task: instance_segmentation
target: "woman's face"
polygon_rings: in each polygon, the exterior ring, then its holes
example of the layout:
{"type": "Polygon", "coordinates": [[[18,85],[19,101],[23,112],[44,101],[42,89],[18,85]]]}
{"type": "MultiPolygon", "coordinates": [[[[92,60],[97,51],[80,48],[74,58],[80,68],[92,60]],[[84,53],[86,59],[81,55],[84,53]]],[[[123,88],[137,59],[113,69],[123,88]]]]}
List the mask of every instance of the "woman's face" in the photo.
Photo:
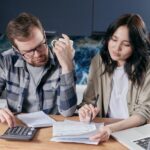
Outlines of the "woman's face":
{"type": "Polygon", "coordinates": [[[127,26],[120,26],[114,33],[110,39],[108,43],[108,48],[111,58],[115,61],[117,61],[118,65],[119,66],[123,66],[128,58],[132,55],[132,50],[133,52],[129,39],[129,32],[127,26]]]}

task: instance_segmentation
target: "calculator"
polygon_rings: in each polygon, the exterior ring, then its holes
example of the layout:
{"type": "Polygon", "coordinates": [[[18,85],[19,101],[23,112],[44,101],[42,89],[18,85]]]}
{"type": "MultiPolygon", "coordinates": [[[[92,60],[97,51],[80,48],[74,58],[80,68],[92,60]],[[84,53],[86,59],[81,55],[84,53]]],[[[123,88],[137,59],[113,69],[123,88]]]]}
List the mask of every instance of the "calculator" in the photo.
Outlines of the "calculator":
{"type": "Polygon", "coordinates": [[[17,126],[15,127],[9,128],[2,134],[4,135],[0,135],[1,140],[2,139],[11,140],[26,140],[24,141],[30,140],[32,139],[37,131],[37,129],[32,127],[21,126],[17,126]]]}

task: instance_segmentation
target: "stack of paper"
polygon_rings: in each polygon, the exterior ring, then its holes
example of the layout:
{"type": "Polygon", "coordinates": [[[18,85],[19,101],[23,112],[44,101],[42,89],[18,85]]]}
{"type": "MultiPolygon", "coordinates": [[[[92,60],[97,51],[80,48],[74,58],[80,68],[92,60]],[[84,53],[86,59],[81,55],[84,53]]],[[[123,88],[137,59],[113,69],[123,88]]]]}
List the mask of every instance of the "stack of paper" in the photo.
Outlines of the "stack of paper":
{"type": "Polygon", "coordinates": [[[104,125],[103,124],[103,123],[96,124],[94,123],[87,124],[80,122],[74,121],[70,121],[66,120],[63,122],[55,122],[53,125],[53,138],[52,136],[51,141],[60,142],[71,142],[78,143],[93,144],[97,145],[99,143],[96,141],[90,141],[89,138],[92,134],[93,135],[98,132],[99,128],[104,125]]]}
{"type": "Polygon", "coordinates": [[[51,118],[46,114],[42,111],[38,111],[38,112],[29,113],[25,114],[21,114],[17,115],[18,120],[19,119],[28,126],[31,127],[43,127],[52,126],[55,121],[55,120],[51,118]]]}

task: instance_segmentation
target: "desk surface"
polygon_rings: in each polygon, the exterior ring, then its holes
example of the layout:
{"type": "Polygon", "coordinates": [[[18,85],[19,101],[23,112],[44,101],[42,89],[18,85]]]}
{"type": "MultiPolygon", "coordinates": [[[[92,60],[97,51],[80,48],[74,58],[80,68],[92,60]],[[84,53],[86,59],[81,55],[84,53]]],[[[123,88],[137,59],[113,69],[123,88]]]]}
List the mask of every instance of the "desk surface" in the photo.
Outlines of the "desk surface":
{"type": "MultiPolygon", "coordinates": [[[[52,142],[48,140],[52,137],[52,127],[47,127],[49,128],[43,128],[39,129],[36,135],[33,140],[29,141],[8,141],[1,139],[0,140],[0,150],[114,150],[126,150],[128,149],[113,139],[111,137],[109,141],[104,143],[100,143],[99,145],[88,145],[84,144],[68,143],[62,143],[52,142]]],[[[115,120],[109,119],[102,119],[96,118],[95,122],[102,122],[109,123],[114,121],[115,120]]],[[[8,127],[6,124],[0,124],[0,134],[2,134],[8,127]]],[[[64,117],[60,116],[50,116],[53,118],[57,121],[60,120],[64,120],[64,117]]],[[[67,119],[73,120],[77,120],[79,118],[77,117],[68,117],[67,119]]],[[[18,124],[22,124],[19,122],[18,120],[18,124]]]]}

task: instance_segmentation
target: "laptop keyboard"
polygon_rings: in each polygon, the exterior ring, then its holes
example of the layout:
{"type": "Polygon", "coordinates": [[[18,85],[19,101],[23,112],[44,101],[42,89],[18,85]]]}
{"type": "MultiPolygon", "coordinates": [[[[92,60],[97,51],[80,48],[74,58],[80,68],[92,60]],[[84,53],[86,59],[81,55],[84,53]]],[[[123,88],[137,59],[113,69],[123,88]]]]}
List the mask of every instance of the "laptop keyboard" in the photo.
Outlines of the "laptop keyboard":
{"type": "Polygon", "coordinates": [[[146,150],[150,150],[150,137],[148,137],[134,141],[132,142],[134,142],[138,145],[145,149],[146,150]]]}

